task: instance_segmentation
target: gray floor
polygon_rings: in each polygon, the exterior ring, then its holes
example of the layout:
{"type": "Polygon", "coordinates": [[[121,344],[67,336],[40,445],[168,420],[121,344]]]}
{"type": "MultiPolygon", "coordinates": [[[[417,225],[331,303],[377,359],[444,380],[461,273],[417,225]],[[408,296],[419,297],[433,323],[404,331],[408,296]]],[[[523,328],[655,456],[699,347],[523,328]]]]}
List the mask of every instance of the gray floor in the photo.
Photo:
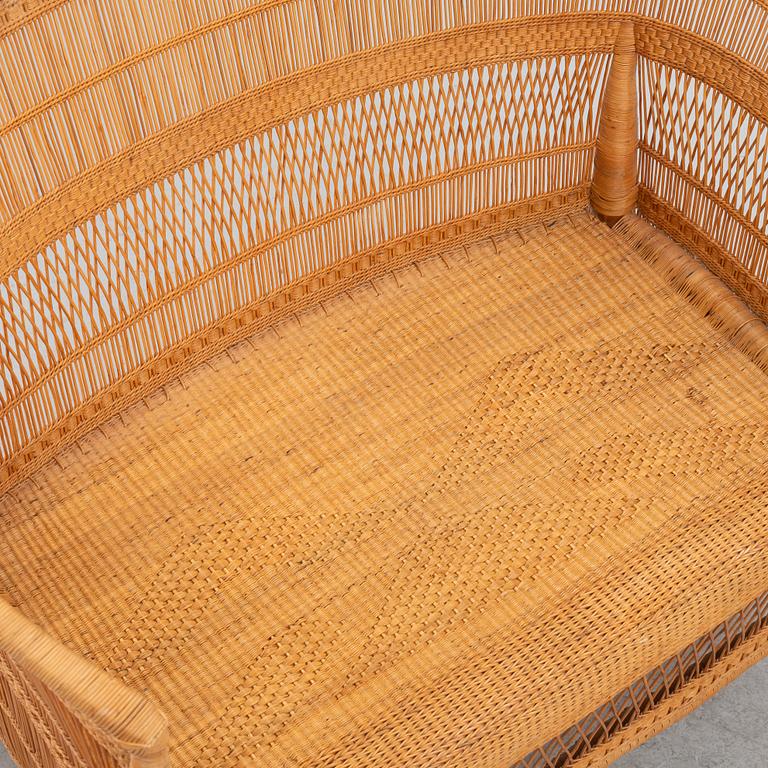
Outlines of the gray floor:
{"type": "MultiPolygon", "coordinates": [[[[768,764],[768,659],[751,669],[691,715],[614,764],[612,768],[766,768],[768,764]]],[[[14,768],[13,764],[0,744],[0,768],[14,768]]]]}

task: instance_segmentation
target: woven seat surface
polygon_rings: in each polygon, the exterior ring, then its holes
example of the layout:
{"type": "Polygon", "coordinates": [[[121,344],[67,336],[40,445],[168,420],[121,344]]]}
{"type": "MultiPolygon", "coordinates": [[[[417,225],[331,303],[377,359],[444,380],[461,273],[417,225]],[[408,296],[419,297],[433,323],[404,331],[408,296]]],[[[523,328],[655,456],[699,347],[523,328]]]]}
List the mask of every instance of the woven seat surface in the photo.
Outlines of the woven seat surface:
{"type": "Polygon", "coordinates": [[[498,765],[509,755],[523,756],[757,596],[755,574],[740,569],[759,516],[765,529],[768,455],[768,378],[637,253],[621,235],[584,214],[548,226],[509,232],[403,269],[339,296],[222,355],[112,420],[0,500],[0,590],[33,621],[155,701],[169,717],[173,765],[218,766],[251,765],[498,765]]]}

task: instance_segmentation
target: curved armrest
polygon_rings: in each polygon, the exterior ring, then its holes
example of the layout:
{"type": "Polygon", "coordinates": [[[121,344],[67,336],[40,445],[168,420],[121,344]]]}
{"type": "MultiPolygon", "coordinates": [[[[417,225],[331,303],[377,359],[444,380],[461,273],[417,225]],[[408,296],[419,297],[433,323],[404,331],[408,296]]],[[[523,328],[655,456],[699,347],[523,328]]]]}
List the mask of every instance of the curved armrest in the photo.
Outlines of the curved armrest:
{"type": "Polygon", "coordinates": [[[169,765],[166,720],[156,707],[143,696],[67,648],[27,619],[17,610],[0,599],[0,737],[21,767],[85,764],[107,768],[127,765],[133,768],[165,768],[169,765]]]}

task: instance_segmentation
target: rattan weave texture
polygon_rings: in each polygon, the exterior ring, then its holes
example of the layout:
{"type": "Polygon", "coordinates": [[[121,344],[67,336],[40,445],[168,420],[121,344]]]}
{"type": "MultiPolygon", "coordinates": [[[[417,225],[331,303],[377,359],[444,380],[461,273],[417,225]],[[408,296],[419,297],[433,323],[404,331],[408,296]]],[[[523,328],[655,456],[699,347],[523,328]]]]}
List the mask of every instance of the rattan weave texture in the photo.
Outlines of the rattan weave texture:
{"type": "Polygon", "coordinates": [[[0,4],[0,734],[23,768],[217,766],[600,766],[689,710],[766,651],[768,439],[768,0],[258,0],[11,0],[0,4]]]}
{"type": "Polygon", "coordinates": [[[658,5],[654,0],[447,2],[272,0],[266,2],[175,4],[125,0],[97,10],[80,0],[63,3],[17,3],[0,35],[0,55],[11,77],[5,94],[0,93],[0,150],[7,173],[0,198],[0,305],[8,318],[0,330],[8,364],[2,377],[0,490],[49,461],[57,449],[196,363],[224,337],[251,333],[275,307],[267,306],[254,318],[254,305],[304,275],[356,258],[367,260],[390,248],[418,248],[424,232],[442,236],[583,201],[590,179],[606,66],[620,25],[631,19],[640,60],[638,90],[640,102],[639,204],[642,212],[689,247],[765,319],[768,313],[764,287],[767,261],[768,9],[763,0],[658,5]],[[57,50],[78,51],[62,67],[57,50]],[[23,73],[35,72],[34,88],[23,73]]]}

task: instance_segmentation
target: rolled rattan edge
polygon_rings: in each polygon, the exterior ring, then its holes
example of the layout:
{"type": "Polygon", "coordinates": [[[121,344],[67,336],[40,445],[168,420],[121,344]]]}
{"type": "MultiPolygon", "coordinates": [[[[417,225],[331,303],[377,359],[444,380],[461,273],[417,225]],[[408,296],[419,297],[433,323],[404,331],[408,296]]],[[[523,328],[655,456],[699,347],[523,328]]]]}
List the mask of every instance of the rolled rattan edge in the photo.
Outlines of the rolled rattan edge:
{"type": "Polygon", "coordinates": [[[0,598],[0,651],[8,655],[24,674],[52,692],[73,715],[97,737],[100,742],[109,745],[110,751],[127,755],[131,768],[163,768],[169,765],[167,722],[164,716],[153,703],[86,659],[66,647],[27,618],[22,613],[0,598]]]}
{"type": "MultiPolygon", "coordinates": [[[[737,260],[711,235],[700,227],[681,211],[641,184],[638,196],[638,209],[643,218],[652,223],[657,229],[696,256],[712,274],[716,276],[765,323],[768,323],[768,288],[737,260]]],[[[722,201],[714,199],[718,205],[722,201]]]]}
{"type": "Polygon", "coordinates": [[[741,351],[764,372],[768,372],[768,326],[712,271],[646,219],[630,214],[617,223],[617,231],[652,264],[676,290],[695,306],[741,351]]]}

